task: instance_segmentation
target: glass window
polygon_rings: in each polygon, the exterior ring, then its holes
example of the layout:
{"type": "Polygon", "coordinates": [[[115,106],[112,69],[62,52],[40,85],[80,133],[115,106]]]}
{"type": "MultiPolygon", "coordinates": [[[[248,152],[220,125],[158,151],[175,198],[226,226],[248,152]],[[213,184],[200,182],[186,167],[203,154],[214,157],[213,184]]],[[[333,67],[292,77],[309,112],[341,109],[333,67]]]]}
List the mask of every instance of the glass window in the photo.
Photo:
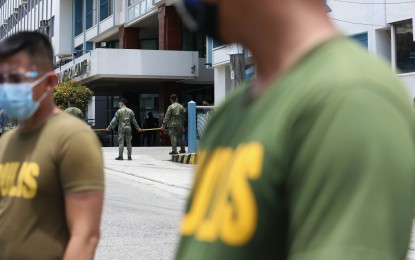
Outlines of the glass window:
{"type": "Polygon", "coordinates": [[[147,9],[148,11],[151,10],[151,9],[153,5],[153,1],[151,0],[146,0],[147,4],[147,9]]]}
{"type": "Polygon", "coordinates": [[[75,24],[75,37],[83,32],[83,21],[82,17],[83,9],[83,4],[82,0],[76,0],[75,5],[75,18],[74,22],[75,24]]]}
{"type": "Polygon", "coordinates": [[[415,44],[413,36],[413,27],[412,20],[411,20],[401,23],[395,25],[396,39],[396,56],[397,68],[403,73],[415,72],[415,44]]]}
{"type": "Polygon", "coordinates": [[[113,0],[101,0],[100,5],[100,21],[102,21],[104,20],[113,14],[113,0]]]}
{"type": "Polygon", "coordinates": [[[75,59],[78,58],[83,55],[83,44],[80,45],[76,47],[75,46],[74,57],[75,59]]]}
{"type": "Polygon", "coordinates": [[[145,2],[141,2],[140,4],[141,6],[141,14],[144,14],[146,11],[146,7],[145,2]]]}
{"type": "Polygon", "coordinates": [[[135,4],[139,2],[141,0],[128,0],[128,6],[130,6],[135,4]]]}
{"type": "Polygon", "coordinates": [[[130,8],[128,10],[128,19],[130,20],[134,19],[135,15],[134,13],[135,9],[134,7],[130,8]]]}
{"type": "Polygon", "coordinates": [[[107,43],[106,41],[106,46],[105,48],[115,49],[119,49],[120,48],[119,41],[108,41],[107,43]]]}
{"type": "Polygon", "coordinates": [[[185,51],[195,51],[199,52],[199,58],[206,58],[206,35],[199,33],[190,32],[187,28],[183,28],[182,35],[182,50],[185,51]]]}
{"type": "Polygon", "coordinates": [[[139,16],[140,16],[140,4],[137,4],[135,7],[135,13],[133,14],[135,14],[133,18],[135,18],[139,16]]]}
{"type": "Polygon", "coordinates": [[[140,102],[139,117],[142,121],[143,122],[145,118],[148,114],[150,112],[152,112],[154,117],[158,118],[159,116],[158,107],[159,109],[159,95],[157,94],[140,94],[140,102]]]}
{"type": "Polygon", "coordinates": [[[96,24],[96,8],[95,4],[97,4],[93,1],[87,1],[86,4],[86,16],[85,20],[86,24],[86,29],[88,29],[90,28],[96,24]]]}
{"type": "Polygon", "coordinates": [[[144,39],[140,40],[140,49],[147,50],[158,50],[158,39],[144,39]]]}
{"type": "Polygon", "coordinates": [[[219,41],[215,39],[213,39],[213,48],[217,48],[223,46],[224,44],[219,41]]]}

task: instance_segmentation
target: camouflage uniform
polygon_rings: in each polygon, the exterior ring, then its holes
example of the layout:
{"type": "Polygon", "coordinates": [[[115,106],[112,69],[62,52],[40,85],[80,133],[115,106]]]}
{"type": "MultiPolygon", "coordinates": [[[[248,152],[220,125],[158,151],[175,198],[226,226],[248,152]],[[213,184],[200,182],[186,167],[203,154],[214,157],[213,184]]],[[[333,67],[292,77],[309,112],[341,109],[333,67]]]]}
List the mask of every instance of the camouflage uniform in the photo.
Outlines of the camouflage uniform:
{"type": "Polygon", "coordinates": [[[177,153],[177,146],[180,146],[181,148],[180,152],[184,152],[185,150],[184,144],[182,139],[183,127],[185,119],[185,111],[184,107],[180,104],[176,102],[169,106],[164,119],[163,124],[168,130],[171,141],[173,153],[177,153]]]}
{"type": "Polygon", "coordinates": [[[117,111],[108,128],[113,129],[118,125],[118,131],[119,153],[119,157],[122,158],[124,149],[124,141],[127,145],[128,157],[131,157],[132,151],[132,143],[131,145],[132,137],[132,133],[131,122],[137,130],[139,128],[138,124],[135,118],[134,112],[130,109],[124,106],[117,111]]]}
{"type": "Polygon", "coordinates": [[[67,108],[65,111],[65,112],[77,117],[84,121],[85,119],[83,112],[78,108],[76,107],[70,106],[72,107],[67,108]]]}

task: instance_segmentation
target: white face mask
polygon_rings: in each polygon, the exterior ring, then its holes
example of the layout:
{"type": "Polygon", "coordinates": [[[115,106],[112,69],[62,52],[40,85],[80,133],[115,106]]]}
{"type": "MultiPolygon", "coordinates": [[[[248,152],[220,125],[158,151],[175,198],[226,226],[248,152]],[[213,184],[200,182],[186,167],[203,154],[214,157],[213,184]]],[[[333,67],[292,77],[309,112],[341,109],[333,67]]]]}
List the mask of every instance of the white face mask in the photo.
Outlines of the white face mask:
{"type": "Polygon", "coordinates": [[[28,82],[18,83],[4,83],[0,84],[0,107],[3,108],[4,112],[11,117],[15,118],[19,121],[23,121],[29,118],[36,112],[39,107],[41,102],[46,98],[49,93],[45,92],[37,101],[34,101],[32,97],[32,89],[46,79],[50,75],[47,73],[41,77],[33,83],[28,82]]]}

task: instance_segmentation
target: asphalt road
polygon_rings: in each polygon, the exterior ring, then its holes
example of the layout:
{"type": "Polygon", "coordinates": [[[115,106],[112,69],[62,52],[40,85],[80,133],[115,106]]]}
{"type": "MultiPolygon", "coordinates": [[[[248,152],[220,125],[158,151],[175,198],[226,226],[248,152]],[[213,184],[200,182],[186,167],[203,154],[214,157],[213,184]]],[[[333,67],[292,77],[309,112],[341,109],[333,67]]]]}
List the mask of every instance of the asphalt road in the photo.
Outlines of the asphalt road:
{"type": "MultiPolygon", "coordinates": [[[[193,178],[194,166],[186,165],[171,162],[168,153],[171,148],[133,148],[133,161],[115,161],[118,152],[118,148],[104,148],[106,183],[106,194],[104,212],[101,231],[102,231],[101,239],[96,254],[96,260],[134,260],[173,259],[179,239],[178,232],[180,221],[193,178]]],[[[415,260],[415,224],[407,258],[409,260],[415,260]]]]}
{"type": "Polygon", "coordinates": [[[174,163],[169,161],[168,148],[133,148],[133,161],[114,161],[117,154],[117,148],[104,148],[104,152],[106,172],[106,197],[101,231],[102,231],[100,243],[97,250],[96,259],[122,260],[127,259],[172,259],[178,242],[178,230],[182,214],[193,176],[193,166],[174,163]]]}

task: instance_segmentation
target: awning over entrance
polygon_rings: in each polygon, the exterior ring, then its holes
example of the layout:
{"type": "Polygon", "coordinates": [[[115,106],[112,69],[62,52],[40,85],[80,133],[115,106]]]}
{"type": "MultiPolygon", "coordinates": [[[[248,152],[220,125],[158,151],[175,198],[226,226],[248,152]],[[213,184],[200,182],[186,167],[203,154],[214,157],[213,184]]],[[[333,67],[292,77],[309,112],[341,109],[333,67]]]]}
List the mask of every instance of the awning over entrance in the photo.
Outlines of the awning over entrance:
{"type": "Polygon", "coordinates": [[[55,70],[59,77],[60,81],[70,79],[79,81],[83,84],[87,84],[93,81],[105,79],[136,80],[142,81],[163,80],[172,80],[176,81],[181,80],[192,80],[199,77],[200,61],[197,52],[183,51],[136,50],[122,49],[108,49],[100,48],[94,50],[55,70]]]}

